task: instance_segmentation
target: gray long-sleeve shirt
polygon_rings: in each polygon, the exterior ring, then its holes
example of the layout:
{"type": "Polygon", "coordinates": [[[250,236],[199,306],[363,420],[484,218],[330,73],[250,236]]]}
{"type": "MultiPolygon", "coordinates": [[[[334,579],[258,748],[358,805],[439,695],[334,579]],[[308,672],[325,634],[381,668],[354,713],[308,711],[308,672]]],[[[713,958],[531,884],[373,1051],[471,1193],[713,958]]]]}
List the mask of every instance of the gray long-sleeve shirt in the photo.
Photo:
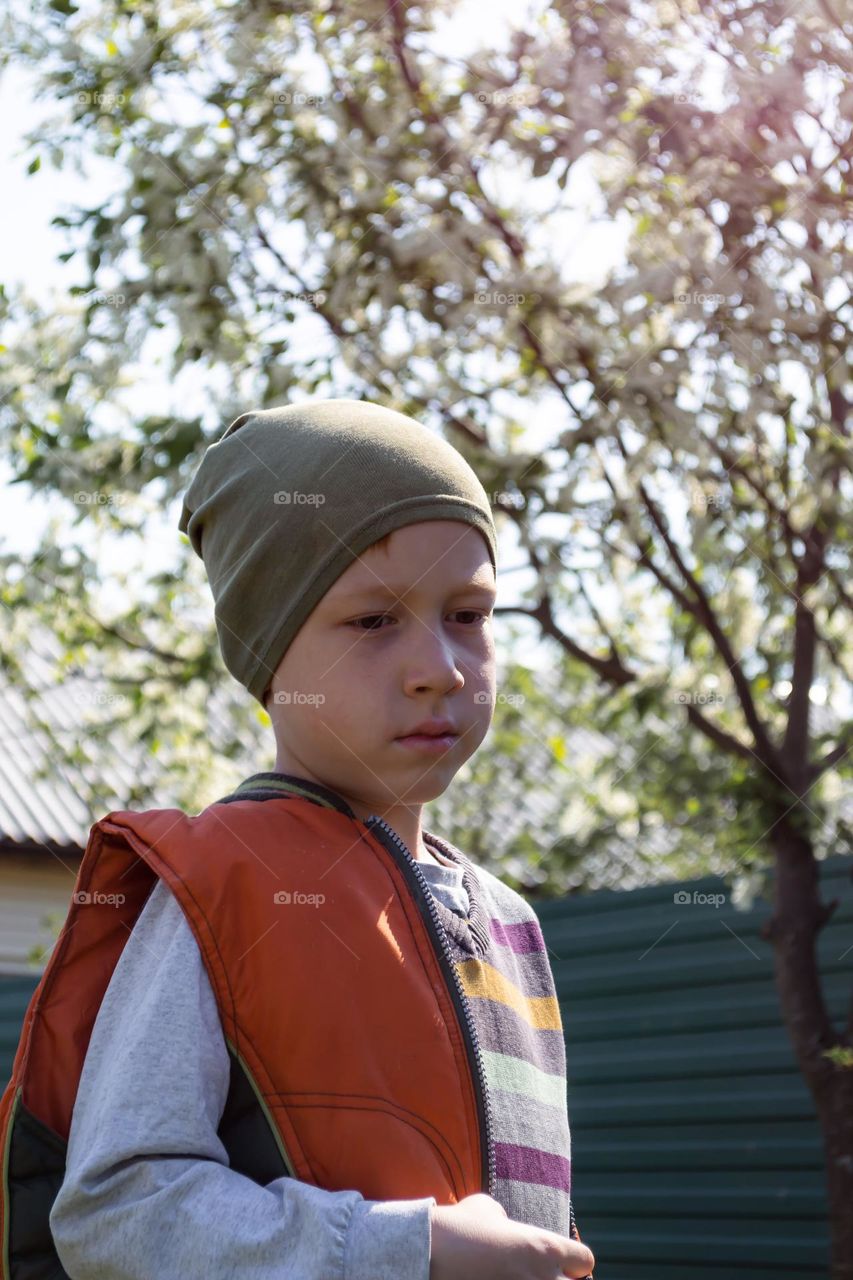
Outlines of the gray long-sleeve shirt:
{"type": "MultiPolygon", "coordinates": [[[[50,1215],[50,1226],[62,1265],[73,1280],[326,1280],[429,1280],[431,1198],[371,1202],[355,1190],[327,1191],[285,1176],[262,1186],[231,1169],[217,1130],[228,1092],[230,1065],[215,999],[198,946],[180,906],[164,882],[159,880],[138,918],[114,971],[93,1027],[73,1111],[67,1153],[66,1174],[50,1215]]],[[[449,908],[467,915],[469,906],[460,868],[423,861],[419,864],[433,891],[449,908]]]]}

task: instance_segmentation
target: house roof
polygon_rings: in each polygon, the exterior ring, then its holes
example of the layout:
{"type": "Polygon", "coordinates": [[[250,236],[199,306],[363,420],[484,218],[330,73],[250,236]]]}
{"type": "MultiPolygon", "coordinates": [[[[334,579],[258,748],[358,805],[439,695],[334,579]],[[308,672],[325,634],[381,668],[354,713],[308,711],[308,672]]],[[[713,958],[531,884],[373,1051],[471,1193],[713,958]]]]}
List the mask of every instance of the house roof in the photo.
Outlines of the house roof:
{"type": "MultiPolygon", "coordinates": [[[[27,694],[4,672],[0,672],[0,841],[5,849],[82,852],[94,817],[82,799],[67,762],[57,757],[49,735],[35,723],[34,714],[49,721],[58,741],[72,743],[80,731],[81,709],[81,685],[88,685],[87,704],[91,704],[91,682],[76,676],[55,684],[45,639],[27,653],[26,666],[31,690],[37,690],[31,710],[27,694]]],[[[118,807],[114,803],[132,776],[132,765],[123,753],[116,753],[117,760],[104,769],[108,807],[118,807]]]]}
{"type": "MultiPolygon", "coordinates": [[[[29,690],[22,689],[20,678],[0,668],[0,853],[55,854],[81,858],[92,824],[112,810],[128,808],[128,798],[141,779],[157,769],[148,746],[117,726],[110,729],[110,749],[94,763],[85,747],[94,704],[109,704],[108,680],[98,681],[85,674],[68,674],[57,680],[57,662],[61,654],[60,643],[46,630],[29,642],[26,654],[17,655],[29,690]],[[83,798],[95,788],[98,802],[94,808],[83,798]],[[50,725],[50,734],[40,727],[39,720],[50,725]],[[55,742],[63,748],[58,755],[55,742]]],[[[215,740],[225,727],[222,711],[213,697],[207,707],[210,736],[215,740]]],[[[244,776],[264,766],[258,764],[257,744],[248,741],[244,776]]]]}

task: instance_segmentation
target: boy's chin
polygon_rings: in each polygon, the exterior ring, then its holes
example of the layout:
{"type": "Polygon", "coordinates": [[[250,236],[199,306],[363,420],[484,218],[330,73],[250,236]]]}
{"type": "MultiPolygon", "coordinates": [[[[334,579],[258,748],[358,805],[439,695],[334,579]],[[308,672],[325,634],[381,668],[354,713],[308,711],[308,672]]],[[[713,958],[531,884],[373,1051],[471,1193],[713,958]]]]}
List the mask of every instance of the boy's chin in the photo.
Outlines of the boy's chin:
{"type": "Polygon", "coordinates": [[[424,804],[441,796],[448,787],[459,768],[459,764],[445,760],[435,762],[431,765],[420,762],[416,762],[400,772],[401,780],[407,778],[412,780],[401,784],[404,788],[404,800],[407,805],[424,804]]]}

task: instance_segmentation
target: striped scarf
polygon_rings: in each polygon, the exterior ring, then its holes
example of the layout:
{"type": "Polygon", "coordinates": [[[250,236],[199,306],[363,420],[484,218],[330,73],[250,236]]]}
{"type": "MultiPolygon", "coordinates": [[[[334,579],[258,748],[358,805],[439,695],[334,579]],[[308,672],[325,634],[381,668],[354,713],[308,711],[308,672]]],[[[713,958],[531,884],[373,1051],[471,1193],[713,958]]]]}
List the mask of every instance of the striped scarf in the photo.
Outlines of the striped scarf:
{"type": "Polygon", "coordinates": [[[482,867],[475,866],[450,843],[424,832],[424,839],[465,868],[463,879],[471,904],[467,921],[435,899],[452,949],[454,961],[471,1008],[482,1053],[491,1104],[496,1167],[496,1197],[511,1218],[570,1236],[571,1143],[566,1096],[566,1059],[561,1017],[546,947],[537,916],[523,898],[482,867]]]}

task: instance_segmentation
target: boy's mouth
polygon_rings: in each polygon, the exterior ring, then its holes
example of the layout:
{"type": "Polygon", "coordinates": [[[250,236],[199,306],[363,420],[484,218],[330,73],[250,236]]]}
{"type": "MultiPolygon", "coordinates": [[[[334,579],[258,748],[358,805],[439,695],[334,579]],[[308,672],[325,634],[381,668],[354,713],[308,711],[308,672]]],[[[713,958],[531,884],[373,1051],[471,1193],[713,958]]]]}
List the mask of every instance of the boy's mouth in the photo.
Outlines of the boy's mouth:
{"type": "Polygon", "coordinates": [[[407,734],[400,736],[395,740],[405,745],[423,750],[439,751],[445,750],[454,744],[459,735],[451,721],[444,720],[428,720],[417,725],[407,734]]]}

